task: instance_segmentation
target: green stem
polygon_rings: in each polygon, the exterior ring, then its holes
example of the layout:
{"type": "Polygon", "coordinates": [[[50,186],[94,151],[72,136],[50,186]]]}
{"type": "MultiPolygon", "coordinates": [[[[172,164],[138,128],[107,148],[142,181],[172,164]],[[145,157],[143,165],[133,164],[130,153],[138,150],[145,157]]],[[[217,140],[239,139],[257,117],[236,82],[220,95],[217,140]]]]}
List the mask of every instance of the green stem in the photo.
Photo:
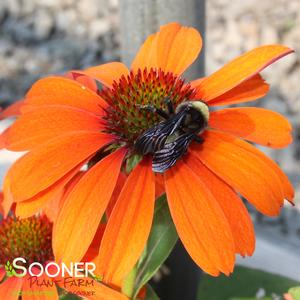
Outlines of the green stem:
{"type": "Polygon", "coordinates": [[[137,268],[135,267],[127,276],[124,281],[124,283],[122,287],[122,293],[129,297],[129,299],[132,299],[134,292],[135,287],[135,283],[137,272],[137,268]]]}

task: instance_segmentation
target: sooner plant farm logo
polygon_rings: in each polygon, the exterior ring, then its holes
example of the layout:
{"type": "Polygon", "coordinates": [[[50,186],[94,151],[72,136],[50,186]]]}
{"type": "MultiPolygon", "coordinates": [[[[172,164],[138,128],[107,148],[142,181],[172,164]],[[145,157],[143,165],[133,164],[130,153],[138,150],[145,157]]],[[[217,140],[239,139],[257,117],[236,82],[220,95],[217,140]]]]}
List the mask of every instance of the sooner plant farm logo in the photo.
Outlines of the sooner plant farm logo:
{"type": "Polygon", "coordinates": [[[72,294],[84,297],[96,296],[95,281],[101,281],[99,277],[95,276],[94,272],[96,268],[95,264],[91,262],[76,262],[68,264],[62,263],[59,264],[55,262],[51,261],[45,264],[37,262],[28,263],[24,257],[18,257],[11,261],[7,261],[5,265],[6,274],[9,278],[14,276],[20,278],[25,277],[29,287],[31,289],[26,291],[20,290],[15,290],[11,291],[11,295],[16,296],[41,296],[54,297],[52,286],[57,286],[67,291],[72,290],[72,294]]]}
{"type": "Polygon", "coordinates": [[[45,265],[38,262],[34,262],[28,265],[26,259],[21,257],[17,257],[11,262],[7,261],[5,265],[6,274],[9,277],[15,276],[20,278],[26,276],[27,274],[33,277],[41,277],[44,273],[50,278],[61,277],[70,277],[81,278],[88,277],[89,275],[99,280],[99,278],[94,273],[96,267],[94,263],[90,262],[82,262],[70,263],[68,266],[64,263],[49,262],[45,265]]]}
{"type": "Polygon", "coordinates": [[[8,260],[5,265],[5,268],[7,276],[10,277],[14,276],[18,277],[22,277],[25,275],[21,274],[18,274],[15,270],[12,265],[8,260]]]}
{"type": "MultiPolygon", "coordinates": [[[[76,295],[86,297],[95,295],[94,284],[95,281],[102,281],[94,273],[96,268],[94,263],[90,262],[77,262],[68,264],[62,263],[59,264],[50,260],[47,264],[42,264],[38,262],[28,263],[24,257],[18,257],[12,261],[7,261],[5,265],[6,273],[8,277],[16,277],[21,278],[26,276],[30,288],[36,286],[40,288],[44,288],[43,292],[48,293],[54,292],[46,289],[57,285],[66,290],[72,289],[72,293],[76,295]]],[[[12,291],[12,295],[17,295],[19,296],[27,294],[32,296],[41,291],[35,291],[37,290],[22,291],[15,290],[17,291],[12,291]]]]}

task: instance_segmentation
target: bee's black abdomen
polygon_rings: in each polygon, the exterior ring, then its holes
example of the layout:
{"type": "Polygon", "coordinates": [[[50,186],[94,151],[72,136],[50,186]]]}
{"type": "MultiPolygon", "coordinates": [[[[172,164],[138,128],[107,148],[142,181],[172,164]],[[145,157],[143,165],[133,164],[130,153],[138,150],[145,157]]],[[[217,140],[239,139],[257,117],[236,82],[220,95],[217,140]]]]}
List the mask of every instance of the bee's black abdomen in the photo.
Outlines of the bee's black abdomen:
{"type": "Polygon", "coordinates": [[[193,102],[183,102],[174,110],[169,108],[169,113],[170,115],[168,119],[147,130],[138,137],[134,145],[137,152],[143,155],[152,154],[153,156],[152,168],[154,172],[162,173],[172,167],[176,162],[180,158],[185,154],[189,145],[192,140],[196,140],[198,142],[203,142],[199,136],[207,126],[209,114],[209,112],[206,104],[201,101],[195,101],[193,102]]]}
{"type": "Polygon", "coordinates": [[[154,127],[149,129],[140,136],[138,138],[135,143],[135,148],[140,154],[144,155],[148,154],[152,154],[157,150],[162,148],[168,135],[158,134],[158,126],[154,127]]]}
{"type": "Polygon", "coordinates": [[[166,141],[168,137],[174,133],[182,123],[185,117],[185,113],[183,111],[165,121],[162,122],[151,128],[150,128],[138,137],[135,143],[135,148],[140,154],[144,155],[149,154],[153,154],[157,151],[163,148],[166,141]]]}
{"type": "Polygon", "coordinates": [[[188,146],[193,139],[194,138],[194,134],[187,133],[180,136],[174,141],[170,143],[165,144],[163,149],[160,150],[154,153],[153,157],[152,168],[154,172],[162,173],[164,172],[175,164],[177,160],[185,154],[187,150],[188,146]]]}

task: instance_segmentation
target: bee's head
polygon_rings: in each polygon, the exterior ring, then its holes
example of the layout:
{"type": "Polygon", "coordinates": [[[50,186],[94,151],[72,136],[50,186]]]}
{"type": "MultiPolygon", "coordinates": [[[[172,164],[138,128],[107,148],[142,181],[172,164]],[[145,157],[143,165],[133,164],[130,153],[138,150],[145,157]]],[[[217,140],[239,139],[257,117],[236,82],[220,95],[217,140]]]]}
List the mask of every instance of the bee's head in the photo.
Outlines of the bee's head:
{"type": "Polygon", "coordinates": [[[201,113],[206,121],[207,123],[209,119],[209,109],[207,104],[202,101],[191,101],[189,102],[191,106],[192,107],[201,113]]]}
{"type": "Polygon", "coordinates": [[[194,100],[196,101],[185,101],[178,105],[176,109],[176,112],[178,112],[183,109],[187,107],[192,108],[199,112],[203,117],[206,122],[207,123],[208,123],[209,117],[209,110],[208,106],[205,102],[198,100],[194,100]]]}

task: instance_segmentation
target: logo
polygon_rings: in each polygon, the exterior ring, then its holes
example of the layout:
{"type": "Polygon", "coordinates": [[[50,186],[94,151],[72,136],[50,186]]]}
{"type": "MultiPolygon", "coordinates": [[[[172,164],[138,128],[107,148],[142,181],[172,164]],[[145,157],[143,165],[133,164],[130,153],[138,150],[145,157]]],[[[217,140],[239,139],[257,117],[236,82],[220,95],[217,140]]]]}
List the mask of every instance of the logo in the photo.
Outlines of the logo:
{"type": "Polygon", "coordinates": [[[10,262],[8,260],[5,265],[5,268],[7,276],[10,277],[14,276],[17,277],[22,277],[25,275],[19,274],[17,273],[10,262]]]}
{"type": "Polygon", "coordinates": [[[33,290],[23,291],[15,290],[10,292],[14,296],[18,296],[27,295],[28,297],[45,295],[48,297],[53,296],[54,298],[53,290],[47,289],[57,285],[65,290],[72,288],[72,293],[79,296],[85,297],[96,296],[96,291],[94,285],[95,281],[101,281],[101,277],[95,275],[94,272],[96,268],[95,264],[91,262],[78,262],[67,264],[63,263],[49,262],[46,264],[42,264],[38,262],[28,263],[24,257],[18,257],[11,261],[7,261],[5,265],[6,275],[9,277],[16,277],[21,278],[26,276],[30,288],[35,286],[44,290],[33,290]]]}
{"type": "Polygon", "coordinates": [[[26,259],[21,257],[19,257],[14,259],[12,263],[9,261],[6,262],[5,267],[6,273],[9,278],[13,276],[21,278],[28,274],[32,277],[41,277],[44,273],[48,278],[63,277],[67,277],[84,278],[90,275],[98,279],[94,272],[96,268],[95,264],[91,262],[80,262],[70,263],[68,266],[64,263],[48,262],[45,266],[38,262],[34,262],[28,265],[26,259]]]}

